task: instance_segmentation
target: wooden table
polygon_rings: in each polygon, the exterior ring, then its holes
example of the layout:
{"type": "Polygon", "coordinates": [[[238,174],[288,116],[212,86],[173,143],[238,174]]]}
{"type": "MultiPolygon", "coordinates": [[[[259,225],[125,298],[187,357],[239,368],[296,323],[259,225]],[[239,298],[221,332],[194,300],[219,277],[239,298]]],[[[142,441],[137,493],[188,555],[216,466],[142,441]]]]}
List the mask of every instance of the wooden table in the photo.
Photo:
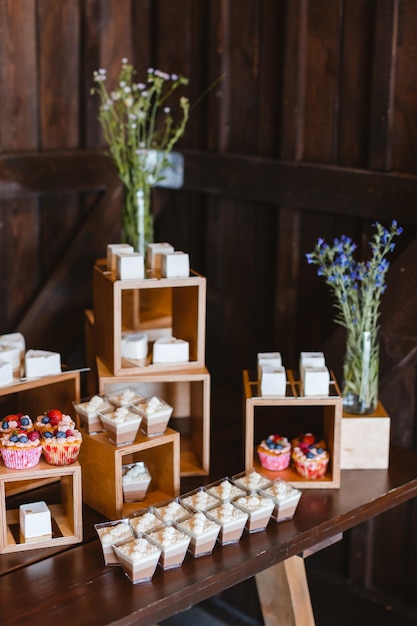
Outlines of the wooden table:
{"type": "MultiPolygon", "coordinates": [[[[150,625],[181,611],[250,577],[266,575],[268,584],[282,573],[282,567],[295,579],[299,578],[298,564],[303,561],[298,557],[319,543],[329,541],[345,531],[389,509],[417,496],[417,453],[393,448],[391,452],[389,470],[343,470],[340,489],[309,489],[304,491],[294,519],[277,524],[272,519],[266,531],[250,535],[245,532],[239,544],[222,547],[218,544],[211,555],[196,560],[187,555],[182,568],[164,572],[158,568],[151,582],[132,586],[119,567],[104,566],[101,549],[92,523],[103,521],[103,517],[86,507],[84,513],[84,540],[82,544],[55,548],[0,555],[0,613],[1,623],[12,625],[55,623],[64,626],[88,622],[89,626],[109,624],[125,625],[130,624],[150,625]]],[[[266,594],[261,599],[267,624],[273,624],[276,616],[275,607],[268,600],[269,591],[262,586],[266,594]]],[[[287,624],[311,624],[313,619],[308,607],[304,614],[287,620],[287,624]]],[[[281,588],[283,592],[274,594],[276,598],[287,598],[292,589],[281,588]]]]}

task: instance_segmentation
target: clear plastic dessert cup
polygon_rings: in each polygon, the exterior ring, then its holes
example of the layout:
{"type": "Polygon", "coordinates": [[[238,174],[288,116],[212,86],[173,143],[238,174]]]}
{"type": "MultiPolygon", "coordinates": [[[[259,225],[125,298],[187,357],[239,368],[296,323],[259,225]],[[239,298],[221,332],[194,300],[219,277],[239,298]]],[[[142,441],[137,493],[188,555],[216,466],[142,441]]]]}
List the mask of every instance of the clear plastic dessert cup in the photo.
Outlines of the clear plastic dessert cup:
{"type": "Polygon", "coordinates": [[[127,386],[113,391],[106,394],[107,398],[112,405],[116,407],[135,405],[139,402],[143,400],[145,397],[132,387],[127,386]]]}
{"type": "Polygon", "coordinates": [[[103,425],[99,416],[99,411],[108,410],[112,406],[105,396],[97,394],[80,400],[72,402],[74,408],[82,426],[86,429],[87,433],[90,434],[103,431],[104,429],[103,425]]]}
{"type": "Polygon", "coordinates": [[[133,584],[150,581],[154,575],[161,553],[161,551],[157,545],[149,541],[143,534],[116,544],[113,546],[114,552],[127,577],[133,584]]]}
{"type": "Polygon", "coordinates": [[[220,503],[219,499],[213,495],[207,492],[204,487],[200,487],[196,489],[186,493],[179,498],[180,503],[187,508],[192,511],[205,511],[210,508],[212,508],[216,505],[220,503]]]}
{"type": "Polygon", "coordinates": [[[209,494],[214,496],[223,502],[227,501],[231,501],[235,498],[239,496],[245,495],[247,491],[235,485],[229,477],[224,477],[224,478],[209,484],[205,486],[205,489],[209,494]]]}
{"type": "Polygon", "coordinates": [[[301,490],[297,489],[281,478],[278,478],[273,481],[271,485],[263,490],[260,490],[260,493],[273,499],[274,507],[272,514],[272,518],[279,522],[291,519],[294,515],[302,494],[301,490]]]}
{"type": "Polygon", "coordinates": [[[173,407],[161,399],[155,396],[144,399],[135,405],[136,409],[142,418],[140,429],[147,436],[153,436],[163,434],[165,431],[173,411],[173,407]]]}
{"type": "Polygon", "coordinates": [[[242,472],[231,477],[234,484],[244,489],[248,492],[254,491],[258,489],[263,489],[270,485],[272,481],[254,468],[250,469],[242,472]]]}
{"type": "Polygon", "coordinates": [[[117,446],[129,444],[134,442],[140,426],[141,416],[129,408],[123,406],[121,407],[113,407],[112,409],[98,413],[103,425],[103,426],[110,440],[117,446]]]}
{"type": "Polygon", "coordinates": [[[142,501],[145,497],[152,478],[145,463],[141,461],[129,464],[122,466],[122,484],[123,498],[125,502],[129,502],[142,501]]]}
{"type": "Polygon", "coordinates": [[[213,550],[220,531],[220,525],[213,520],[209,519],[205,513],[201,511],[196,511],[182,521],[177,523],[178,528],[190,536],[190,542],[188,550],[192,555],[195,558],[211,554],[213,550]]]}
{"type": "Polygon", "coordinates": [[[190,542],[190,536],[179,528],[175,522],[168,522],[145,534],[146,537],[159,548],[161,552],[158,563],[163,570],[177,568],[181,566],[185,558],[190,542]]]}
{"type": "Polygon", "coordinates": [[[239,542],[244,530],[249,515],[232,504],[232,503],[228,501],[220,504],[206,511],[207,517],[220,525],[220,531],[218,536],[218,540],[223,546],[239,542]]]}
{"type": "Polygon", "coordinates": [[[155,515],[153,506],[134,513],[127,518],[136,536],[138,536],[142,533],[152,530],[161,524],[161,520],[155,515]]]}
{"type": "Polygon", "coordinates": [[[158,503],[154,505],[153,511],[158,518],[159,518],[161,522],[166,522],[179,521],[187,517],[190,513],[190,509],[186,508],[180,501],[179,497],[158,503]]]}
{"type": "Polygon", "coordinates": [[[271,518],[271,515],[274,508],[274,503],[272,499],[259,493],[251,492],[237,498],[232,502],[235,506],[245,512],[248,516],[246,524],[246,528],[249,533],[259,532],[265,530],[271,518]]]}
{"type": "Polygon", "coordinates": [[[113,549],[113,545],[127,539],[130,539],[134,537],[134,532],[127,519],[121,519],[117,520],[101,523],[94,526],[100,540],[104,558],[105,565],[121,565],[113,549]]]}

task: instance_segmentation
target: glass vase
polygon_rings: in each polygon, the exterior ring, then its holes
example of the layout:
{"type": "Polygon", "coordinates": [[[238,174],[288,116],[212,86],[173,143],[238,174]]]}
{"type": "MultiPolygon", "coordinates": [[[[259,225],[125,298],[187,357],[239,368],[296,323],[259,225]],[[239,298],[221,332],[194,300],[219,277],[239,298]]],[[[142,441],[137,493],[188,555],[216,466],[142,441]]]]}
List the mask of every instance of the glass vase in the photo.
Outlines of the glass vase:
{"type": "Polygon", "coordinates": [[[141,188],[131,187],[125,187],[122,211],[122,230],[123,242],[132,245],[135,251],[145,255],[148,243],[153,242],[153,217],[151,209],[151,185],[144,184],[141,188]]]}
{"type": "Polygon", "coordinates": [[[343,365],[343,411],[354,414],[369,414],[375,411],[378,400],[379,362],[379,342],[376,330],[366,331],[360,331],[353,329],[347,331],[346,353],[343,365]]]}

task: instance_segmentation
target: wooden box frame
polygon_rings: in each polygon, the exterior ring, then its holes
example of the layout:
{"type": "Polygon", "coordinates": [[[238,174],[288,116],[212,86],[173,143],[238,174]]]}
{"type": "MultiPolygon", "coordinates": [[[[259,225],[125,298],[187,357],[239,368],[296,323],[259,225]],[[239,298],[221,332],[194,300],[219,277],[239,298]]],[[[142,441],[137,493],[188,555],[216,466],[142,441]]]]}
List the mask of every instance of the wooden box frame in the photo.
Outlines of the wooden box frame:
{"type": "Polygon", "coordinates": [[[115,271],[108,271],[105,261],[97,261],[93,275],[94,323],[94,344],[96,354],[114,375],[127,374],[140,374],[146,371],[162,371],[203,367],[205,357],[206,279],[194,272],[187,278],[168,279],[154,276],[140,280],[117,280],[115,271]],[[152,341],[165,331],[178,339],[186,340],[189,344],[189,362],[152,364],[152,341]],[[121,343],[122,331],[147,331],[150,338],[148,356],[142,363],[130,361],[121,357],[121,343]]]}
{"type": "Polygon", "coordinates": [[[387,469],[389,465],[390,436],[391,421],[381,402],[378,402],[376,410],[368,415],[353,415],[343,411],[341,426],[341,469],[387,469]]]}
{"type": "Polygon", "coordinates": [[[163,435],[151,437],[138,433],[135,442],[129,445],[115,446],[108,438],[106,433],[88,434],[83,435],[83,443],[80,450],[79,460],[82,468],[83,498],[87,504],[110,519],[116,519],[129,514],[139,509],[146,508],[154,503],[170,499],[179,495],[180,486],[179,465],[180,443],[178,433],[168,428],[163,435]],[[135,502],[124,502],[122,486],[122,466],[139,461],[144,461],[151,475],[152,479],[144,500],[135,502]]]}
{"type": "Polygon", "coordinates": [[[103,394],[112,392],[127,386],[134,388],[143,395],[149,397],[155,394],[173,407],[173,412],[169,425],[180,433],[180,477],[191,476],[205,476],[210,473],[210,375],[206,367],[193,370],[180,370],[163,374],[155,372],[150,372],[143,375],[134,377],[126,375],[113,376],[98,357],[96,360],[99,383],[99,393],[103,394]]]}
{"type": "MultiPolygon", "coordinates": [[[[248,371],[244,369],[243,374],[244,404],[244,448],[245,469],[255,468],[272,479],[280,477],[297,488],[340,488],[340,449],[342,406],[342,399],[336,382],[332,374],[329,389],[329,396],[323,397],[301,396],[302,385],[301,381],[296,379],[291,369],[286,371],[287,381],[285,397],[273,396],[261,397],[259,387],[259,382],[256,377],[256,373],[251,377],[248,371]],[[283,407],[282,415],[285,415],[285,407],[322,407],[322,414],[320,418],[330,456],[329,464],[324,478],[317,480],[307,480],[298,475],[292,467],[282,471],[269,471],[261,466],[256,451],[256,447],[259,442],[255,440],[255,422],[257,418],[256,411],[258,407],[283,407]]],[[[280,432],[279,425],[279,410],[276,419],[276,432],[280,432]]],[[[285,431],[279,434],[286,435],[285,431]]]]}
{"type": "MultiPolygon", "coordinates": [[[[15,470],[0,466],[0,553],[6,553],[78,543],[82,542],[83,538],[82,517],[82,489],[81,468],[78,462],[67,466],[51,466],[42,459],[38,465],[33,468],[25,470],[15,470]],[[19,525],[19,509],[7,509],[6,497],[16,493],[15,484],[19,484],[18,492],[29,491],[36,487],[59,480],[61,488],[61,503],[48,505],[51,511],[53,526],[61,534],[48,539],[32,539],[27,542],[18,543],[11,528],[19,525]]],[[[31,502],[29,494],[27,502],[31,502]]]]}

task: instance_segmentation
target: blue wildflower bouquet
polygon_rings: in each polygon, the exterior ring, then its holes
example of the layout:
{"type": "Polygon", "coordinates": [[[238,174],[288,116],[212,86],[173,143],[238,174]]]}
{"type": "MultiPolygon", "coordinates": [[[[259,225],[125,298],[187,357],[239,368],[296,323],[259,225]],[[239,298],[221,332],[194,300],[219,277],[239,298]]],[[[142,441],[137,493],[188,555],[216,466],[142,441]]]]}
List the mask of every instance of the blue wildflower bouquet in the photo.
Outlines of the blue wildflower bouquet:
{"type": "Polygon", "coordinates": [[[343,371],[343,396],[346,409],[351,408],[353,413],[372,412],[376,407],[378,388],[378,343],[377,336],[381,299],[386,287],[386,274],[389,268],[389,263],[386,258],[395,246],[393,239],[402,233],[402,228],[398,226],[393,220],[388,230],[378,222],[374,224],[376,231],[370,243],[372,254],[368,261],[355,261],[354,254],[357,246],[347,235],[333,241],[333,246],[328,245],[322,238],[318,240],[313,252],[306,255],[308,263],[318,265],[317,275],[324,277],[332,292],[337,313],[334,321],[345,328],[347,332],[346,356],[343,371]]]}

